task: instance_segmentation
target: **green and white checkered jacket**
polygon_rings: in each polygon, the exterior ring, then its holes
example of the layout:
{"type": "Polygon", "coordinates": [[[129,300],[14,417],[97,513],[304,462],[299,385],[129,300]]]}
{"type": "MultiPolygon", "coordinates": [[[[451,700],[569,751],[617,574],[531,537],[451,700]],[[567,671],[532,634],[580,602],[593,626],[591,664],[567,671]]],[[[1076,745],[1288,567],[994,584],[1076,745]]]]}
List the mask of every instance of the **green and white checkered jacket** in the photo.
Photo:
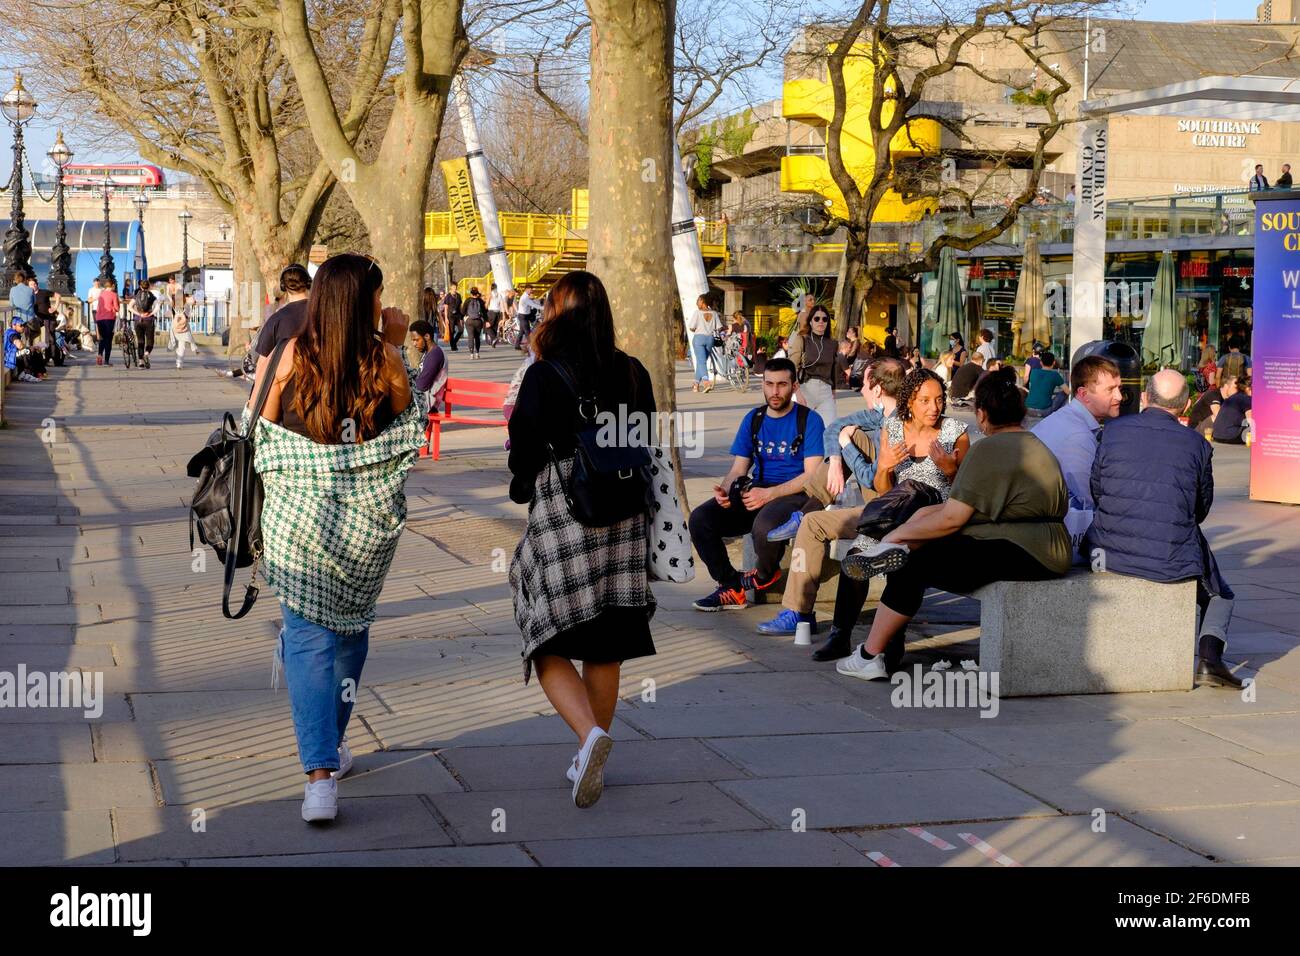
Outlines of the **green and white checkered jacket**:
{"type": "Polygon", "coordinates": [[[362,443],[324,445],[263,419],[256,432],[254,467],[263,480],[265,495],[262,516],[264,574],[286,606],[305,619],[339,633],[357,633],[373,623],[376,605],[406,521],[405,480],[422,443],[428,408],[424,396],[414,389],[414,372],[407,370],[412,380],[413,403],[379,435],[362,443]]]}

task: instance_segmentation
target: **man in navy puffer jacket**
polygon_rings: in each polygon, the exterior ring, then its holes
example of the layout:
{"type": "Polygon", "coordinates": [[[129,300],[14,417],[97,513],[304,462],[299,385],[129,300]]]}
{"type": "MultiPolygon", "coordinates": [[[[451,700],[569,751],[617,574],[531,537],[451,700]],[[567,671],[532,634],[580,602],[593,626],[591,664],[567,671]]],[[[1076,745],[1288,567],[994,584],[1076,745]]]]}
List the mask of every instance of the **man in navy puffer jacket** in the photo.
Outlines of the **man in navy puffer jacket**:
{"type": "Polygon", "coordinates": [[[1222,662],[1234,594],[1221,575],[1200,525],[1208,515],[1213,501],[1212,447],[1200,434],[1181,425],[1177,418],[1187,408],[1189,396],[1186,380],[1176,370],[1164,370],[1151,377],[1146,390],[1146,407],[1140,414],[1118,418],[1104,428],[1091,474],[1091,490],[1096,503],[1096,514],[1087,536],[1087,545],[1096,565],[1103,558],[1105,570],[1161,582],[1196,580],[1200,616],[1197,677],[1218,686],[1240,687],[1242,683],[1222,662]]]}

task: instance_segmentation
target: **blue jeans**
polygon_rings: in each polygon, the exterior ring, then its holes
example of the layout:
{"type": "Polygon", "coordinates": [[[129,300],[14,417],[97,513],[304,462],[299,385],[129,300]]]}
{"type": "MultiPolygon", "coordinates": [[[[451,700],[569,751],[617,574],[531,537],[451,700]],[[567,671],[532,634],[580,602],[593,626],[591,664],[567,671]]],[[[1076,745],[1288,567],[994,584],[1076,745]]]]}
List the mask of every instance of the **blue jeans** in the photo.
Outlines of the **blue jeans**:
{"type": "Polygon", "coordinates": [[[692,350],[696,359],[695,382],[699,382],[706,379],[711,379],[711,374],[709,370],[709,361],[713,346],[713,335],[707,334],[694,334],[691,341],[692,350]]]}
{"type": "Polygon", "coordinates": [[[368,628],[354,634],[341,634],[301,618],[282,604],[283,625],[280,634],[280,647],[301,763],[306,774],[318,769],[339,770],[338,749],[345,733],[359,688],[359,681],[368,650],[368,628]]]}

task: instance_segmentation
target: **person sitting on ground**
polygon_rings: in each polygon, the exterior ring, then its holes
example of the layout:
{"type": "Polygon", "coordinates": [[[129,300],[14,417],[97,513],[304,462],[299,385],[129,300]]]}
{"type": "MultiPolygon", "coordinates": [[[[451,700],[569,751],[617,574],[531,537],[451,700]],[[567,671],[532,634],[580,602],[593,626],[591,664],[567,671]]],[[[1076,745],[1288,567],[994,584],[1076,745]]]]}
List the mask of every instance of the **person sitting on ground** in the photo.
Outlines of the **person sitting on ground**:
{"type": "Polygon", "coordinates": [[[416,378],[415,389],[425,395],[429,412],[441,412],[448,376],[448,365],[445,353],[435,342],[435,333],[432,324],[424,320],[418,320],[410,324],[408,336],[412,357],[417,359],[419,371],[416,378]]]}
{"type": "Polygon", "coordinates": [[[971,447],[944,503],[923,508],[864,554],[864,573],[888,575],[867,641],[835,667],[840,674],[866,680],[884,679],[902,657],[905,627],[918,610],[927,587],[967,594],[994,581],[1033,581],[1060,577],[1071,567],[1070,540],[1063,521],[1068,509],[1068,492],[1054,455],[1037,437],[1023,429],[1024,399],[1011,371],[1004,369],[978,384],[975,397],[975,416],[985,438],[971,447]]]}
{"type": "Polygon", "coordinates": [[[1188,405],[1189,391],[1185,377],[1174,369],[1157,372],[1146,385],[1143,412],[1119,418],[1104,427],[1091,474],[1091,488],[1097,511],[1086,540],[1090,553],[1104,555],[1106,571],[1163,583],[1196,580],[1199,612],[1197,677],[1219,686],[1240,687],[1242,683],[1222,662],[1235,595],[1221,574],[1201,527],[1213,504],[1213,447],[1177,421],[1188,405]]]}
{"type": "Polygon", "coordinates": [[[1249,428],[1253,426],[1252,397],[1252,387],[1250,378],[1241,380],[1225,375],[1225,384],[1224,399],[1213,420],[1212,438],[1215,443],[1226,444],[1244,444],[1249,428]],[[1233,386],[1226,385],[1228,378],[1233,380],[1233,386]]]}
{"type": "Polygon", "coordinates": [[[823,456],[825,424],[816,411],[793,401],[798,388],[794,363],[788,359],[769,359],[762,375],[765,404],[749,412],[741,422],[731,447],[734,463],[725,478],[713,487],[713,497],[693,510],[688,521],[692,543],[718,587],[709,595],[695,602],[696,610],[711,611],[746,607],[746,590],[766,590],[780,578],[779,564],[786,546],[784,542],[770,542],[767,535],[806,503],[805,481],[817,470],[823,456]],[[742,574],[733,567],[723,539],[751,533],[756,554],[756,567],[742,574]]]}
{"type": "Polygon", "coordinates": [[[937,375],[944,387],[946,389],[951,380],[956,361],[955,353],[950,350],[941,353],[934,365],[933,372],[937,375]]]}
{"type": "Polygon", "coordinates": [[[980,350],[971,354],[971,361],[963,364],[955,370],[948,388],[948,396],[954,405],[963,406],[969,405],[975,387],[984,370],[985,355],[980,350]]]}
{"type": "Polygon", "coordinates": [[[29,362],[30,350],[27,346],[24,337],[24,324],[20,316],[16,314],[11,318],[11,327],[4,332],[4,369],[11,380],[30,382],[39,381],[38,377],[33,373],[29,362]]]}
{"type": "Polygon", "coordinates": [[[856,336],[856,329],[847,329],[845,337],[840,341],[837,352],[835,364],[835,384],[836,388],[848,387],[852,369],[860,350],[860,344],[856,336]]]}
{"type": "Polygon", "coordinates": [[[976,349],[976,353],[984,356],[984,363],[985,367],[997,358],[996,349],[993,343],[994,336],[992,330],[985,328],[980,328],[978,335],[980,342],[976,349]]]}
{"type": "Polygon", "coordinates": [[[1056,358],[1052,352],[1046,351],[1041,354],[1041,367],[1030,370],[1027,385],[1028,395],[1026,400],[1027,412],[1030,416],[1043,417],[1049,415],[1063,405],[1065,400],[1065,380],[1056,367],[1056,358]]]}
{"type": "Polygon", "coordinates": [[[1060,465],[1070,497],[1066,526],[1071,535],[1075,564],[1087,564],[1087,558],[1082,549],[1084,535],[1092,522],[1095,505],[1091,492],[1091,474],[1100,432],[1105,423],[1119,416],[1122,403],[1121,371],[1113,361],[1100,356],[1087,356],[1079,361],[1071,371],[1072,400],[1057,413],[1037,423],[1031,430],[1052,452],[1060,465]]]}
{"type": "MultiPolygon", "coordinates": [[[[837,420],[827,429],[823,445],[834,453],[805,486],[811,497],[808,513],[795,512],[795,553],[804,556],[798,567],[793,563],[783,596],[784,609],[773,619],[758,626],[759,633],[774,635],[794,634],[799,623],[808,623],[813,634],[817,628],[814,605],[823,567],[832,541],[856,536],[862,509],[855,507],[821,510],[844,490],[847,470],[857,481],[866,502],[877,497],[873,486],[881,428],[894,417],[905,376],[903,363],[896,359],[878,359],[869,366],[862,393],[868,407],[837,420]]],[[[861,609],[860,603],[846,626],[832,627],[830,646],[836,633],[847,634],[861,609]]],[[[818,656],[822,649],[814,653],[815,660],[830,660],[834,657],[818,656]]],[[[846,578],[841,574],[840,594],[844,592],[846,578]]],[[[837,623],[841,601],[836,597],[837,623]]],[[[768,540],[780,540],[773,531],[768,540]]],[[[845,600],[846,607],[853,602],[851,597],[845,600]]]]}
{"type": "Polygon", "coordinates": [[[1188,426],[1212,438],[1212,426],[1226,398],[1237,392],[1237,379],[1232,376],[1224,376],[1219,386],[1206,389],[1192,406],[1188,413],[1188,426]]]}

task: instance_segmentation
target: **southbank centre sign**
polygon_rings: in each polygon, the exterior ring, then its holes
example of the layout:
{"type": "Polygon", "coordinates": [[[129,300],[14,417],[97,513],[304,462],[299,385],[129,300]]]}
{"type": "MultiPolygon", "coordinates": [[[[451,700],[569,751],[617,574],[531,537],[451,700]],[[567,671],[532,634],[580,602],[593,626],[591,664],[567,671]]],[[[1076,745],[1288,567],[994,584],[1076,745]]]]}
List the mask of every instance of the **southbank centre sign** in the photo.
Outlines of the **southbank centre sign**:
{"type": "Polygon", "coordinates": [[[1252,353],[1252,413],[1255,434],[1250,454],[1250,499],[1300,505],[1300,198],[1289,191],[1252,194],[1256,211],[1252,353]]]}

